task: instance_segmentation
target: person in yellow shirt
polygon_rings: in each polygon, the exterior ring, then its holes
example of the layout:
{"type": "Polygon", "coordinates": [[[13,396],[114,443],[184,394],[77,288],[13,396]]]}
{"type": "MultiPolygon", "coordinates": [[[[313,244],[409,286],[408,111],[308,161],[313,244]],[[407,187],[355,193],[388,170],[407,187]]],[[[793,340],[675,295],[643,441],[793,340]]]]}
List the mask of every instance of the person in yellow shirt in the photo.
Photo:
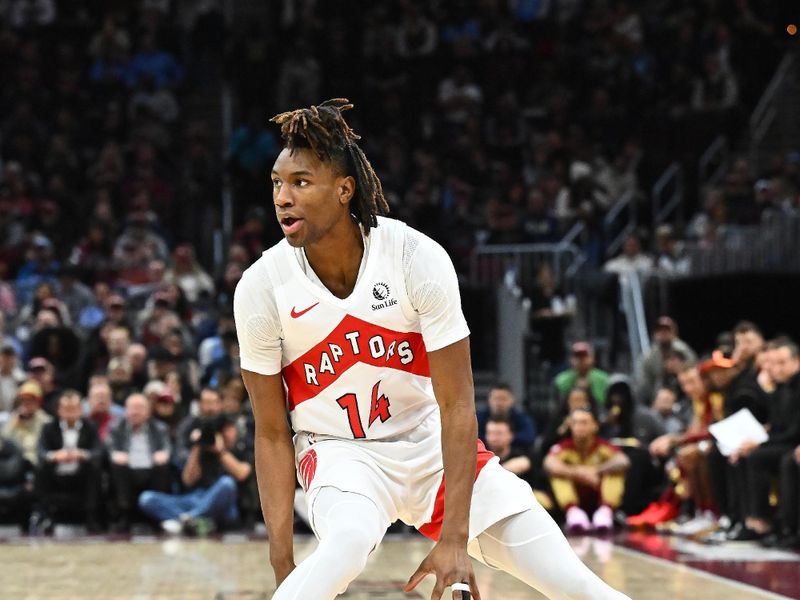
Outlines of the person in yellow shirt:
{"type": "Polygon", "coordinates": [[[550,478],[550,484],[559,507],[566,513],[567,530],[577,533],[593,530],[606,531],[613,529],[613,511],[621,504],[625,487],[625,473],[630,466],[629,460],[623,452],[598,436],[599,424],[595,414],[589,409],[579,408],[572,411],[569,416],[571,436],[551,448],[544,462],[544,468],[550,478]],[[587,514],[592,513],[592,520],[587,514]]]}

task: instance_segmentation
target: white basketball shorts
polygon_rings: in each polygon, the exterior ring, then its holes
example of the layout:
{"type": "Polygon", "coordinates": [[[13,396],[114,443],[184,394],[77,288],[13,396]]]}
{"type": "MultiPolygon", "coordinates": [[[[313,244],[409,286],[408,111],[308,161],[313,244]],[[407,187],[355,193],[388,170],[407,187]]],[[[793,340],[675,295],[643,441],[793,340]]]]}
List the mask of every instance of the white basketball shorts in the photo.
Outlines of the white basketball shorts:
{"type": "MultiPolygon", "coordinates": [[[[327,486],[362,495],[373,501],[385,519],[386,526],[399,519],[434,540],[438,540],[443,517],[445,484],[442,458],[440,413],[436,408],[416,429],[389,440],[348,440],[322,437],[303,432],[295,435],[295,443],[298,478],[305,491],[312,529],[318,537],[314,521],[313,504],[318,490],[327,486]]],[[[470,514],[469,537],[470,541],[490,526],[502,519],[533,507],[537,502],[528,483],[500,466],[499,459],[477,441],[477,472],[473,490],[470,514]]]]}

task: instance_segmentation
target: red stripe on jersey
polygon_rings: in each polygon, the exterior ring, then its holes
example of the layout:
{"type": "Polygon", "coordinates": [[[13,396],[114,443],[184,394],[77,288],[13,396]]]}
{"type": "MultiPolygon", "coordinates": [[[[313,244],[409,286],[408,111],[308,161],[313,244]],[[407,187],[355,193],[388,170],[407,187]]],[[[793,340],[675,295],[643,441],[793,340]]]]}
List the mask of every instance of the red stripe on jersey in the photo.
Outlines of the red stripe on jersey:
{"type": "MultiPolygon", "coordinates": [[[[437,542],[440,536],[444,512],[445,478],[443,477],[435,499],[434,508],[429,522],[419,527],[418,531],[427,537],[437,542]]],[[[477,439],[477,461],[475,479],[477,480],[478,476],[483,468],[494,455],[491,451],[487,450],[482,441],[477,439]]]]}
{"type": "Polygon", "coordinates": [[[430,377],[428,361],[422,334],[414,332],[399,332],[364,321],[347,314],[332,332],[308,351],[283,368],[282,374],[288,390],[288,406],[291,411],[299,404],[316,396],[338,380],[347,370],[359,362],[370,365],[398,370],[417,375],[430,377]]]}

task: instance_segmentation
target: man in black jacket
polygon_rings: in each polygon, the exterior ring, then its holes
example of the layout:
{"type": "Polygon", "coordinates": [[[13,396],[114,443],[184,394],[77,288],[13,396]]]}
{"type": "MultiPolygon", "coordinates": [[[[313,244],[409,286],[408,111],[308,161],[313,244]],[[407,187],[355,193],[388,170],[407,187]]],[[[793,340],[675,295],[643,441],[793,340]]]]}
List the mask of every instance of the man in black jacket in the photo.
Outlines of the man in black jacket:
{"type": "Polygon", "coordinates": [[[89,420],[81,416],[81,396],[76,390],[65,390],[59,398],[57,415],[58,419],[49,423],[43,428],[39,442],[39,470],[37,482],[43,512],[42,517],[46,520],[52,519],[55,508],[63,503],[63,499],[69,499],[69,504],[83,507],[86,514],[86,526],[91,533],[99,529],[97,512],[99,487],[98,472],[103,450],[96,428],[89,420]]]}
{"type": "Polygon", "coordinates": [[[787,338],[781,338],[773,343],[771,367],[772,378],[778,385],[769,400],[768,439],[762,445],[748,440],[729,459],[734,464],[744,458],[747,481],[748,507],[746,526],[735,539],[741,541],[761,538],[770,531],[771,514],[769,499],[772,478],[778,474],[783,456],[792,451],[800,442],[800,350],[796,344],[787,338]]]}
{"type": "Polygon", "coordinates": [[[151,418],[149,401],[143,394],[135,393],[127,397],[125,404],[126,418],[110,431],[111,472],[119,516],[115,529],[122,532],[129,530],[131,511],[137,504],[139,494],[146,489],[167,492],[169,487],[169,463],[171,450],[168,431],[165,425],[151,418]]]}
{"type": "Polygon", "coordinates": [[[10,439],[0,434],[0,516],[5,519],[12,518],[18,521],[24,530],[27,526],[30,509],[32,489],[27,480],[28,467],[22,449],[10,439]]]}
{"type": "MultiPolygon", "coordinates": [[[[721,373],[721,377],[730,379],[724,386],[725,405],[724,410],[726,418],[746,407],[762,423],[768,420],[767,396],[758,383],[758,369],[755,363],[757,355],[764,347],[764,338],[759,328],[750,321],[741,321],[734,329],[735,345],[732,358],[736,363],[733,368],[721,373]]],[[[727,460],[716,447],[708,453],[709,473],[715,496],[721,514],[728,517],[732,536],[737,535],[748,511],[747,476],[744,465],[733,466],[727,460]]]]}

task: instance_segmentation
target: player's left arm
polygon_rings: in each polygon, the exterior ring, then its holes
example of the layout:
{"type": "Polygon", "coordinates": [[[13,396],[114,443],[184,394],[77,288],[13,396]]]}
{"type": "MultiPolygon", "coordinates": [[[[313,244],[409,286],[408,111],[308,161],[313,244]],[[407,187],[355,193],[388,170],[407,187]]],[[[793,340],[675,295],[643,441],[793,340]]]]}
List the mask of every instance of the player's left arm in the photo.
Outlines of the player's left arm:
{"type": "Polygon", "coordinates": [[[475,599],[480,599],[467,549],[470,506],[476,470],[477,421],[475,411],[468,328],[462,312],[457,276],[451,260],[443,248],[428,238],[419,235],[413,257],[404,264],[408,296],[419,317],[423,338],[426,346],[431,379],[435,398],[440,408],[442,427],[441,439],[446,490],[443,521],[439,541],[410,579],[405,589],[410,592],[428,574],[436,575],[436,583],[431,599],[439,600],[446,586],[456,583],[468,583],[475,599]]]}
{"type": "Polygon", "coordinates": [[[444,502],[444,515],[439,541],[408,582],[406,589],[410,590],[428,574],[434,574],[437,578],[432,598],[440,598],[446,586],[460,582],[469,583],[475,598],[480,598],[470,560],[466,550],[469,532],[469,514],[476,468],[477,421],[475,416],[474,395],[470,356],[469,338],[465,338],[446,347],[428,354],[433,389],[441,413],[442,431],[441,435],[446,492],[444,502]]]}

